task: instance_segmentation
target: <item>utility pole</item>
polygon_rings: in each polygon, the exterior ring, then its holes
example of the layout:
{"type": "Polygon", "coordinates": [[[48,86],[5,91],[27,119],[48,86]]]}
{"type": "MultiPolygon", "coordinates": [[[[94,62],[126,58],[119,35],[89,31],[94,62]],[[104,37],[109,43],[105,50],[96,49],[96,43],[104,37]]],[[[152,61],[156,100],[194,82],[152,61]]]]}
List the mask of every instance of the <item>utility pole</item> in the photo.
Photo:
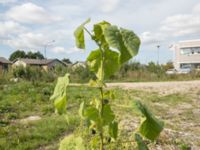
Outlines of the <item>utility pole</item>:
{"type": "Polygon", "coordinates": [[[44,56],[46,60],[47,58],[46,51],[48,46],[51,46],[55,41],[56,40],[51,40],[53,41],[50,41],[45,44],[44,45],[44,56]]]}
{"type": "Polygon", "coordinates": [[[157,45],[157,63],[159,66],[159,51],[160,45],[157,45]]]}

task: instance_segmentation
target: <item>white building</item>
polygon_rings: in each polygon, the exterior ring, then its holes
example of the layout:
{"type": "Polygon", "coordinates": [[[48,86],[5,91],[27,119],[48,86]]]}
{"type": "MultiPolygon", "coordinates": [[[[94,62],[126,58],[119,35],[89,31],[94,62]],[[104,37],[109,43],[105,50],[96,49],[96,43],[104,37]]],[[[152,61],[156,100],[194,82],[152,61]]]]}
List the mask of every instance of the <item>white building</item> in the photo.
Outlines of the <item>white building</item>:
{"type": "Polygon", "coordinates": [[[176,44],[175,45],[174,50],[175,48],[175,53],[174,66],[176,70],[179,70],[181,68],[185,67],[185,66],[193,68],[200,68],[200,39],[196,40],[181,41],[176,44]]]}

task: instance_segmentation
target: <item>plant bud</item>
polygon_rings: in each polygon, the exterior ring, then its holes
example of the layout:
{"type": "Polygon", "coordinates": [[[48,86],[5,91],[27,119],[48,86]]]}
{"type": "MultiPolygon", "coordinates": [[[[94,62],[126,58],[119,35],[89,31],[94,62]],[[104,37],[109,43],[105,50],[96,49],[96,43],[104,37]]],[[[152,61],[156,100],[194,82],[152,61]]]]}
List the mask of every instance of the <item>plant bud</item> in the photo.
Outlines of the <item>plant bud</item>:
{"type": "Polygon", "coordinates": [[[96,130],[94,129],[91,130],[93,135],[95,135],[96,134],[96,130]]]}
{"type": "Polygon", "coordinates": [[[109,100],[107,99],[103,99],[103,104],[108,104],[109,102],[109,100]]]}

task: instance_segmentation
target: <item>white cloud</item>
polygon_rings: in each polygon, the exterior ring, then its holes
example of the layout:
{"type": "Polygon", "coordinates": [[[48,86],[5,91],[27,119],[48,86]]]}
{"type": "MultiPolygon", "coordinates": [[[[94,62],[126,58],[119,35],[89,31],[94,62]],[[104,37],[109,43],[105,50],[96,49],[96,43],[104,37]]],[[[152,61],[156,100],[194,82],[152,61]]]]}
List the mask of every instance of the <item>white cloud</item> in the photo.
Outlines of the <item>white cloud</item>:
{"type": "Polygon", "coordinates": [[[148,44],[146,45],[151,44],[157,44],[164,40],[165,39],[164,35],[163,35],[160,33],[154,33],[147,31],[148,32],[143,32],[140,37],[141,39],[142,44],[148,44]]]}
{"type": "Polygon", "coordinates": [[[66,51],[64,47],[55,47],[51,50],[55,53],[66,53],[66,51]]]}
{"type": "Polygon", "coordinates": [[[172,34],[174,36],[182,36],[190,34],[200,34],[200,14],[179,14],[181,15],[176,15],[168,17],[164,20],[160,29],[160,30],[165,32],[167,34],[172,34]]]}
{"type": "Polygon", "coordinates": [[[17,0],[0,0],[0,4],[4,4],[13,3],[17,2],[17,0]]]}
{"type": "Polygon", "coordinates": [[[64,47],[58,46],[59,47],[55,47],[51,49],[51,51],[57,54],[69,54],[82,51],[82,50],[75,47],[70,48],[66,49],[64,47]]]}
{"type": "Polygon", "coordinates": [[[15,6],[10,9],[6,14],[7,17],[16,21],[24,23],[28,23],[32,24],[37,23],[43,24],[44,23],[49,23],[53,21],[57,21],[61,19],[60,17],[56,17],[52,15],[50,15],[50,13],[46,11],[43,7],[36,5],[32,3],[26,3],[24,4],[15,6]]]}
{"type": "Polygon", "coordinates": [[[27,32],[29,33],[25,33],[19,34],[19,36],[6,40],[5,39],[3,43],[8,45],[13,48],[18,49],[22,49],[27,50],[36,49],[40,48],[40,49],[44,47],[44,41],[48,41],[45,36],[46,35],[44,35],[40,33],[35,33],[27,32]]]}
{"type": "Polygon", "coordinates": [[[100,0],[100,4],[97,6],[99,6],[101,11],[107,13],[114,11],[117,7],[118,5],[119,7],[120,0],[100,0]]]}
{"type": "Polygon", "coordinates": [[[149,32],[143,32],[140,37],[143,44],[149,45],[150,44],[155,44],[161,42],[168,41],[174,37],[182,37],[190,35],[190,36],[193,35],[200,35],[200,13],[197,13],[198,11],[200,12],[200,4],[196,5],[195,5],[192,10],[191,13],[183,14],[177,14],[170,16],[166,17],[161,23],[161,25],[158,29],[157,31],[153,32],[147,31],[149,32]]]}
{"type": "Polygon", "coordinates": [[[195,5],[193,9],[193,12],[196,13],[200,13],[200,3],[196,5],[195,5]]]}
{"type": "Polygon", "coordinates": [[[0,22],[0,37],[7,37],[14,34],[20,33],[26,30],[25,27],[21,26],[19,23],[12,21],[6,21],[4,22],[0,22]]]}

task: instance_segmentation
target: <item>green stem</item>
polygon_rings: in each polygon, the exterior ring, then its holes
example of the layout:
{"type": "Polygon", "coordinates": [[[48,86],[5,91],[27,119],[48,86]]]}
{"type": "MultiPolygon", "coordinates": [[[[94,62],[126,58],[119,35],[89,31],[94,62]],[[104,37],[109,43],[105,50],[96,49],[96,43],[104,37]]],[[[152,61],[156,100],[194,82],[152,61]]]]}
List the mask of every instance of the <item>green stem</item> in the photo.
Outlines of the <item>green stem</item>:
{"type": "MultiPolygon", "coordinates": [[[[101,72],[100,79],[98,79],[102,82],[104,82],[104,59],[105,61],[104,56],[104,51],[101,46],[101,42],[100,44],[97,40],[93,39],[93,35],[91,34],[89,30],[86,30],[88,29],[84,27],[85,30],[91,37],[96,43],[98,45],[101,52],[101,61],[102,59],[101,64],[101,72]]],[[[104,140],[103,129],[103,122],[101,122],[100,133],[99,132],[100,140],[100,150],[104,150],[104,145],[103,138],[104,140]]],[[[104,106],[103,102],[104,98],[103,91],[103,86],[100,87],[101,99],[101,104],[99,112],[99,114],[102,121],[103,113],[103,106],[104,106]]]]}
{"type": "MultiPolygon", "coordinates": [[[[101,70],[100,81],[103,82],[104,82],[104,50],[102,49],[100,44],[99,44],[99,48],[101,52],[101,70]]],[[[103,86],[100,87],[101,98],[101,102],[100,113],[100,117],[102,121],[103,115],[103,109],[104,105],[103,103],[104,97],[103,90],[103,86]]],[[[104,140],[103,129],[103,122],[101,122],[100,138],[101,142],[100,143],[100,150],[103,150],[104,149],[104,145],[103,138],[104,140]]],[[[98,45],[98,42],[96,42],[97,43],[98,45]]]]}
{"type": "MultiPolygon", "coordinates": [[[[104,145],[103,141],[104,137],[103,132],[103,123],[101,122],[100,136],[100,150],[103,150],[104,145]]],[[[101,97],[101,101],[100,114],[101,119],[103,115],[103,87],[100,87],[101,97]]]]}
{"type": "Polygon", "coordinates": [[[92,34],[88,29],[84,27],[84,30],[90,35],[91,39],[95,41],[95,42],[99,47],[101,51],[102,49],[101,48],[101,44],[96,40],[93,38],[95,36],[93,35],[92,34]]]}
{"type": "MultiPolygon", "coordinates": [[[[102,62],[101,67],[101,78],[100,79],[102,83],[104,80],[104,51],[100,48],[102,47],[99,47],[101,51],[102,56],[102,60],[101,64],[102,62]]],[[[103,87],[100,87],[101,99],[100,115],[100,118],[104,117],[103,116],[103,109],[104,105],[103,102],[104,98],[103,91],[103,87]]],[[[100,150],[101,150],[105,149],[103,148],[104,146],[103,139],[104,139],[103,130],[103,122],[101,122],[100,138],[101,142],[100,143],[100,150]]]]}
{"type": "Polygon", "coordinates": [[[93,36],[88,29],[84,27],[84,29],[91,37],[92,39],[93,36]]]}

